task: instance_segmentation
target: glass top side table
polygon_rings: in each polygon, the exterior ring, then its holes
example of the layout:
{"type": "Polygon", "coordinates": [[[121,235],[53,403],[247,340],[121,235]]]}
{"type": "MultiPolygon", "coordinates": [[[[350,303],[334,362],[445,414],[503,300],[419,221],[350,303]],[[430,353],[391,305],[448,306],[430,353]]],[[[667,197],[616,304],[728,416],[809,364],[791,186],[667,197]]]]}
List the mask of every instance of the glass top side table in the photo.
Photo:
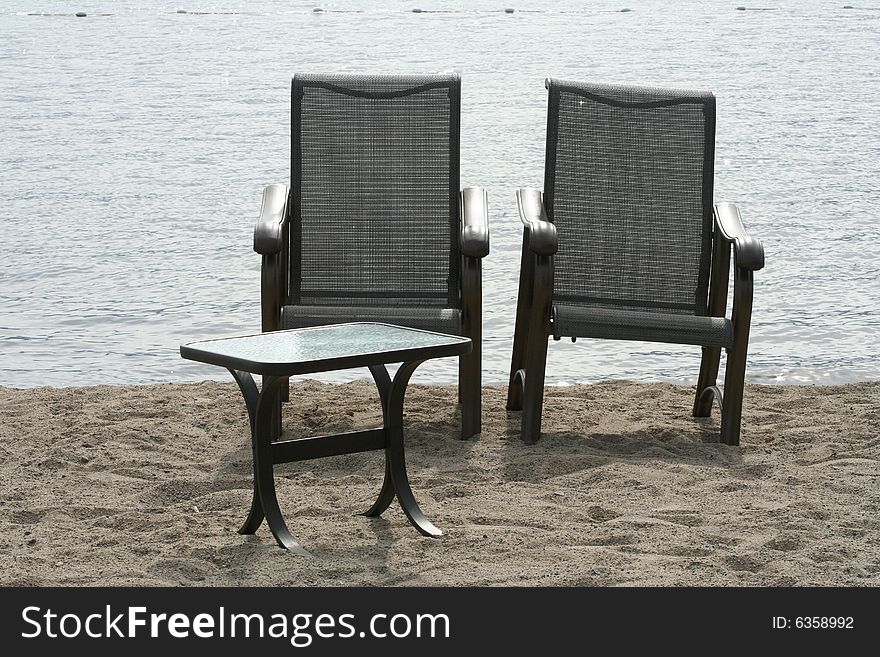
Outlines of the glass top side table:
{"type": "Polygon", "coordinates": [[[308,555],[288,530],[278,504],[274,482],[274,464],[382,449],[386,457],[385,477],[377,501],[362,515],[377,516],[384,512],[396,496],[408,520],[424,536],[438,536],[442,534],[422,513],[412,493],[406,473],[402,421],[403,403],[407,384],[415,369],[427,359],[461,355],[471,350],[471,341],[467,338],[378,323],[352,323],[303,329],[296,329],[199,341],[182,345],[179,350],[183,358],[228,368],[238,384],[246,404],[250,421],[254,471],[254,487],[250,511],[239,533],[254,534],[264,518],[278,544],[295,553],[308,555]],[[318,437],[280,439],[280,389],[289,376],[368,366],[376,383],[383,409],[383,427],[318,437]],[[384,365],[397,362],[402,363],[392,380],[384,365]],[[252,374],[263,375],[262,389],[258,390],[252,374]]]}

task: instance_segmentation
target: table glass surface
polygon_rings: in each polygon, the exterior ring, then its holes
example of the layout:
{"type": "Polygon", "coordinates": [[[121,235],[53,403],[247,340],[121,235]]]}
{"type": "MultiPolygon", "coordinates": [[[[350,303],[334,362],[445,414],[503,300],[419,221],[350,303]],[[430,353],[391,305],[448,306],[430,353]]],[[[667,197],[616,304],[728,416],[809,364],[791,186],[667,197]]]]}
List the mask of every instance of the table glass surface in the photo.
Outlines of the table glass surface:
{"type": "Polygon", "coordinates": [[[352,323],[311,328],[283,330],[252,335],[215,339],[189,343],[186,347],[220,356],[269,364],[307,362],[336,359],[361,355],[457,345],[468,342],[468,338],[378,323],[352,323]]]}

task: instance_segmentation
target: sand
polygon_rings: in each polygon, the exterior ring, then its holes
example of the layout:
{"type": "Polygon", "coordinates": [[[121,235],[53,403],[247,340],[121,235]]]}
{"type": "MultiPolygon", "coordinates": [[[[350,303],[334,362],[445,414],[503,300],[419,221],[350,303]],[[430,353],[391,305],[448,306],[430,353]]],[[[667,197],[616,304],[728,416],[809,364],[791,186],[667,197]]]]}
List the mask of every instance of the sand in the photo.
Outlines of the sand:
{"type": "MultiPolygon", "coordinates": [[[[407,454],[412,486],[425,512],[444,532],[442,539],[423,538],[409,525],[395,502],[380,520],[353,515],[369,506],[379,489],[383,468],[381,452],[277,466],[277,488],[288,525],[314,558],[295,557],[277,547],[264,525],[254,537],[236,534],[251,497],[251,458],[244,405],[232,383],[18,390],[0,387],[0,584],[5,585],[872,585],[880,585],[880,382],[831,387],[747,386],[742,448],[717,444],[718,417],[698,421],[689,416],[693,390],[682,386],[617,382],[547,389],[543,441],[531,447],[518,438],[518,415],[504,411],[504,388],[484,389],[484,431],[476,441],[458,441],[458,416],[452,387],[411,386],[406,405],[407,454]]],[[[294,384],[284,423],[291,435],[312,435],[378,424],[378,396],[366,382],[335,385],[306,381],[294,384]]]]}

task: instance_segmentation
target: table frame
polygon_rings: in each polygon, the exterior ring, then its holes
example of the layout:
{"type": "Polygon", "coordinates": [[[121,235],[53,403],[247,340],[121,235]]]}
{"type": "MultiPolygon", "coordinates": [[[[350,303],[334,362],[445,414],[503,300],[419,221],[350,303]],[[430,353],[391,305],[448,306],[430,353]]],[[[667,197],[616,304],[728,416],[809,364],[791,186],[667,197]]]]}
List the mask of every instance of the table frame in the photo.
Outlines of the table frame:
{"type": "MultiPolygon", "coordinates": [[[[431,358],[462,355],[471,351],[472,343],[470,339],[391,325],[384,326],[400,330],[431,334],[441,342],[419,346],[399,345],[373,351],[336,354],[311,360],[260,359],[249,354],[239,355],[214,351],[209,345],[224,338],[181,345],[181,357],[224,367],[232,374],[243,396],[249,417],[253,460],[253,490],[250,511],[238,533],[253,535],[265,520],[279,546],[298,554],[309,554],[294,538],[287,526],[279,506],[275,488],[274,465],[278,464],[381,449],[385,451],[385,471],[383,483],[376,501],[362,515],[373,517],[381,515],[396,497],[409,522],[423,535],[434,537],[442,535],[441,531],[429,521],[421,510],[411,490],[406,470],[403,434],[403,405],[407,384],[417,367],[431,358]],[[281,428],[281,400],[290,376],[368,366],[378,389],[383,413],[383,425],[379,428],[295,439],[283,439],[281,428]],[[385,364],[402,362],[392,379],[385,364]],[[262,375],[262,389],[258,389],[253,374],[262,375]]],[[[327,330],[326,340],[333,340],[333,331],[345,325],[332,325],[307,329],[291,329],[274,333],[295,333],[314,330],[327,330]]],[[[262,333],[250,336],[231,336],[259,340],[262,333]]],[[[354,323],[383,326],[378,322],[354,323]]]]}
{"type": "Polygon", "coordinates": [[[413,373],[425,360],[403,362],[392,380],[384,364],[368,366],[378,389],[383,411],[383,426],[379,428],[305,438],[273,440],[280,426],[280,392],[288,377],[278,376],[264,376],[262,390],[258,390],[252,375],[245,371],[228,368],[238,385],[244,398],[250,421],[254,477],[251,507],[245,522],[239,530],[239,534],[254,534],[265,519],[278,545],[296,554],[309,555],[289,531],[279,507],[274,483],[274,465],[284,463],[382,449],[385,453],[385,472],[383,484],[375,503],[361,515],[371,517],[379,516],[387,509],[396,496],[409,522],[424,536],[440,537],[443,533],[430,522],[421,510],[412,492],[406,470],[402,420],[404,399],[407,385],[413,373]]]}

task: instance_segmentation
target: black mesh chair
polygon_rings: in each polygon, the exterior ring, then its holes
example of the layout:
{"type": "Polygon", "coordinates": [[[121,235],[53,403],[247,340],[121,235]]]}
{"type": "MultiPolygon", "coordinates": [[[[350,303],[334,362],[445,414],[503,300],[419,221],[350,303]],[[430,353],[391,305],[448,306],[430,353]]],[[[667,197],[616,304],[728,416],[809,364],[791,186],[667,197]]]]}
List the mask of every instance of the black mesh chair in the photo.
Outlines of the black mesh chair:
{"type": "Polygon", "coordinates": [[[473,436],[481,431],[481,260],[489,250],[486,194],[481,188],[459,189],[460,78],[456,75],[392,76],[352,75],[295,75],[292,85],[291,188],[276,184],[264,189],[262,213],[255,229],[254,249],[262,255],[262,331],[358,321],[377,321],[471,337],[474,351],[459,360],[459,400],[462,404],[462,438],[473,436]]]}
{"type": "Polygon", "coordinates": [[[548,336],[641,340],[702,346],[702,361],[692,414],[707,417],[716,398],[722,406],[721,440],[728,444],[739,444],[743,390],[752,302],[753,272],[764,266],[763,244],[745,232],[737,207],[730,203],[713,204],[715,98],[710,92],[583,84],[548,79],[549,97],[544,192],[521,188],[516,195],[524,229],[518,304],[507,409],[522,410],[522,436],[528,442],[539,440],[548,336]],[[725,318],[732,246],[734,264],[732,316],[725,318]],[[716,385],[721,349],[727,350],[724,395],[716,385]]]}

